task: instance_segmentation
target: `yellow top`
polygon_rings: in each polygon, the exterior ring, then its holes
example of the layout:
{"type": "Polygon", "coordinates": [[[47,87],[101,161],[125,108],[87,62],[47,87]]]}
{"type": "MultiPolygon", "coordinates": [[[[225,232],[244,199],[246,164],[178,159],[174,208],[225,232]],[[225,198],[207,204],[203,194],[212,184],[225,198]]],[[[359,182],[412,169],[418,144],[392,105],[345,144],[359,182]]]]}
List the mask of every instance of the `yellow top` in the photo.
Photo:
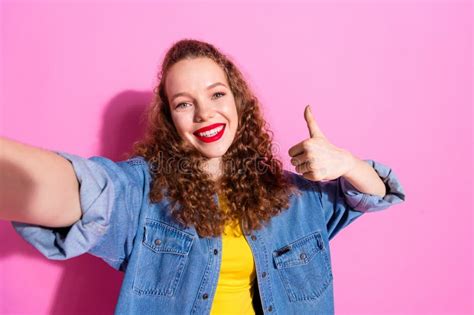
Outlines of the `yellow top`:
{"type": "MultiPolygon", "coordinates": [[[[222,239],[222,260],[217,287],[210,314],[242,314],[246,315],[250,314],[255,315],[252,303],[253,294],[252,285],[255,278],[255,269],[253,257],[251,250],[243,234],[240,225],[235,222],[232,224],[227,224],[222,239]]],[[[219,205],[224,211],[228,211],[225,198],[219,194],[219,205]]]]}

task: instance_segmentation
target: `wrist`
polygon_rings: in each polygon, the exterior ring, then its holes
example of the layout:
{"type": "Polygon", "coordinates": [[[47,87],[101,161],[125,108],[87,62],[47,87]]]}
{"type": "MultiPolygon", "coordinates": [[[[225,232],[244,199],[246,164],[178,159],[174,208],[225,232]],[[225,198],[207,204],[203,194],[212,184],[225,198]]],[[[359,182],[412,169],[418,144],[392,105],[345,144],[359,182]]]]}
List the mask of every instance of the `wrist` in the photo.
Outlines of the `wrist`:
{"type": "Polygon", "coordinates": [[[353,177],[356,172],[357,174],[357,170],[360,166],[361,161],[362,162],[364,162],[350,152],[348,151],[346,151],[348,164],[347,170],[343,175],[343,177],[348,178],[349,178],[353,177]]]}

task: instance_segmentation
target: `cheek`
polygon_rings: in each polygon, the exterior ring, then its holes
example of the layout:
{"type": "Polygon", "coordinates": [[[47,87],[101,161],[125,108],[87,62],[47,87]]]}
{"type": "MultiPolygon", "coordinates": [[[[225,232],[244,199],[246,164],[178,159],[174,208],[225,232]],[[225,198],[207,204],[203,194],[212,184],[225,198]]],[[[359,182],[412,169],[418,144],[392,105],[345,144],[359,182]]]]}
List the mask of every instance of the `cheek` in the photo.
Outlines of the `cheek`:
{"type": "Polygon", "coordinates": [[[238,115],[236,105],[234,102],[229,102],[226,107],[226,113],[227,117],[233,121],[234,121],[234,123],[238,121],[238,115]]]}
{"type": "Polygon", "coordinates": [[[234,123],[234,128],[237,129],[239,122],[239,118],[237,110],[235,106],[236,105],[234,105],[231,112],[231,116],[234,123]]]}
{"type": "Polygon", "coordinates": [[[178,133],[178,134],[183,135],[190,127],[191,126],[189,122],[187,122],[186,117],[183,117],[183,115],[172,115],[172,119],[178,133]]]}

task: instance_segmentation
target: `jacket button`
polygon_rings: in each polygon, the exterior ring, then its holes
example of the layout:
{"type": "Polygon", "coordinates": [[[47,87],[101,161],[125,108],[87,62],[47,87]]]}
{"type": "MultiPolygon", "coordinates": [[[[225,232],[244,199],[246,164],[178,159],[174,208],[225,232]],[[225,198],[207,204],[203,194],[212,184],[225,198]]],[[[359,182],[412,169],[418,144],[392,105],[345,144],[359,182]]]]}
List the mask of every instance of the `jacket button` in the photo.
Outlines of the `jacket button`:
{"type": "Polygon", "coordinates": [[[268,307],[268,311],[271,312],[272,312],[273,309],[271,305],[268,307]]]}
{"type": "Polygon", "coordinates": [[[301,253],[300,255],[300,259],[304,260],[307,256],[306,255],[305,253],[301,253]]]}
{"type": "Polygon", "coordinates": [[[156,244],[154,245],[160,245],[161,244],[161,240],[160,239],[156,239],[154,243],[156,244]]]}
{"type": "Polygon", "coordinates": [[[255,235],[252,235],[251,238],[254,242],[257,238],[255,235]]]}
{"type": "Polygon", "coordinates": [[[218,254],[218,250],[216,249],[214,249],[214,255],[217,255],[218,254]]]}
{"type": "Polygon", "coordinates": [[[209,298],[208,297],[208,294],[206,293],[204,294],[203,294],[202,298],[205,299],[209,298]]]}
{"type": "Polygon", "coordinates": [[[265,278],[267,274],[265,273],[267,272],[262,272],[261,276],[263,277],[261,278],[265,278]]]}

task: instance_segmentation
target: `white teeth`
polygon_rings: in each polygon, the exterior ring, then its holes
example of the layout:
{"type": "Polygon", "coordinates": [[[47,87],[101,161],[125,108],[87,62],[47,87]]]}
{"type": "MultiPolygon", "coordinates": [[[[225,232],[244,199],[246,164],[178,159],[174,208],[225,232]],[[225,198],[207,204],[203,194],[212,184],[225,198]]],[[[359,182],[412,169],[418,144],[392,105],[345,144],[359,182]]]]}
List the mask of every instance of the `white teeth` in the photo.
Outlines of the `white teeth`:
{"type": "Polygon", "coordinates": [[[199,136],[204,137],[211,137],[215,135],[222,130],[224,126],[222,125],[218,127],[211,130],[205,132],[199,133],[199,136]]]}

